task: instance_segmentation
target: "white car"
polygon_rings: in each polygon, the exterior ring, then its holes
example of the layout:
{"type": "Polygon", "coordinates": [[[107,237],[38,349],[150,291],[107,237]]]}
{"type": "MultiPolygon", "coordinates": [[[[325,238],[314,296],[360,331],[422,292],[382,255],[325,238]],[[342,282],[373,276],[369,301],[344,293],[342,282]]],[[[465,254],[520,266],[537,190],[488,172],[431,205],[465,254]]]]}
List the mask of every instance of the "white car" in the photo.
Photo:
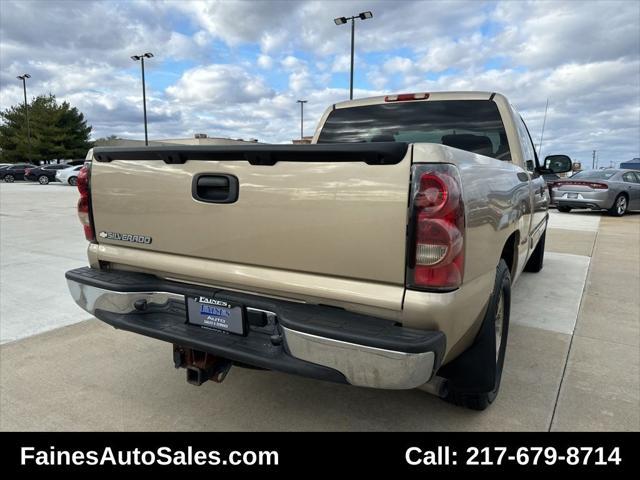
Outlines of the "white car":
{"type": "Polygon", "coordinates": [[[57,171],[55,176],[56,180],[64,184],[75,186],[77,183],[77,176],[79,172],[83,165],[77,165],[61,170],[57,171]]]}

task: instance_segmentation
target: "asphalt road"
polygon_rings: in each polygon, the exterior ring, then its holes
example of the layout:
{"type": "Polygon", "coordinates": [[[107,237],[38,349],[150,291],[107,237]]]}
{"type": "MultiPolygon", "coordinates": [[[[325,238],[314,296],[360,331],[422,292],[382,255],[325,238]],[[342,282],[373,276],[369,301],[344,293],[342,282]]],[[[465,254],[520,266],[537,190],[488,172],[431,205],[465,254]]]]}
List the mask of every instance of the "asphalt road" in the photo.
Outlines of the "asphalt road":
{"type": "Polygon", "coordinates": [[[207,383],[197,388],[186,383],[184,370],[173,369],[169,344],[114,329],[90,317],[69,298],[64,280],[65,270],[86,264],[86,243],[75,213],[76,189],[60,185],[15,184],[0,184],[0,418],[0,430],[423,430],[640,430],[639,365],[640,328],[640,214],[615,219],[590,212],[563,214],[552,211],[544,270],[538,274],[524,274],[514,288],[511,326],[501,393],[493,406],[481,413],[455,407],[419,391],[380,391],[321,382],[278,373],[233,368],[223,384],[207,383]]]}

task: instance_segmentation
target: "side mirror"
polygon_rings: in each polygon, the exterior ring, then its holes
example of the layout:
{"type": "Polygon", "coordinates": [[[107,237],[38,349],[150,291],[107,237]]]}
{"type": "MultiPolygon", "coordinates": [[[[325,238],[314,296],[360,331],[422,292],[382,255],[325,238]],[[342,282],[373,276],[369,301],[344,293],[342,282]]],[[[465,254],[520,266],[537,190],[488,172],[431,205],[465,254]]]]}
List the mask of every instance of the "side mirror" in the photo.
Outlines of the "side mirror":
{"type": "Polygon", "coordinates": [[[572,160],[566,155],[550,155],[545,158],[544,165],[544,169],[551,173],[561,173],[568,172],[572,170],[573,164],[572,160]]]}

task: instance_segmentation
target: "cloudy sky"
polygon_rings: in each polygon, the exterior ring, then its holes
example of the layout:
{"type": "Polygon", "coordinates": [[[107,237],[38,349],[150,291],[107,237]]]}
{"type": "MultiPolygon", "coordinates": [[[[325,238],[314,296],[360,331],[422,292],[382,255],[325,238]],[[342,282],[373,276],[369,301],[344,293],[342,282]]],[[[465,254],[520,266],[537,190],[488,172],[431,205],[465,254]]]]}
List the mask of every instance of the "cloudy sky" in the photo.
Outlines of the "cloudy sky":
{"type": "Polygon", "coordinates": [[[52,93],[78,107],[94,128],[94,138],[113,134],[127,138],[143,138],[140,70],[129,56],[149,51],[156,56],[146,64],[150,138],[188,137],[196,133],[273,142],[288,142],[299,135],[299,110],[296,99],[306,99],[305,133],[311,134],[325,106],[348,97],[350,26],[335,26],[332,18],[372,10],[374,19],[356,22],[355,98],[392,92],[459,90],[483,90],[504,92],[521,112],[538,144],[546,100],[550,99],[542,153],[565,153],[590,166],[592,150],[597,149],[600,166],[640,156],[640,2],[634,0],[616,1],[390,1],[144,1],[0,1],[0,109],[22,101],[21,85],[15,75],[29,72],[28,94],[52,93]]]}

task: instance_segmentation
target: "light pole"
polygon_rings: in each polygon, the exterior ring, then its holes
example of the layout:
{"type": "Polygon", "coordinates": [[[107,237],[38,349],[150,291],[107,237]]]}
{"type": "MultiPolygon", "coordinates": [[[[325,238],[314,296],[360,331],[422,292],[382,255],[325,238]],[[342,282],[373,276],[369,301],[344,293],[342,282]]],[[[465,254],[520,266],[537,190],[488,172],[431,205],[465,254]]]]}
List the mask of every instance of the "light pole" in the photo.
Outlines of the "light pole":
{"type": "Polygon", "coordinates": [[[300,123],[300,131],[301,131],[300,135],[301,141],[304,137],[303,132],[303,126],[304,104],[307,103],[307,100],[297,100],[297,103],[300,103],[300,112],[301,116],[300,123]]]}
{"type": "Polygon", "coordinates": [[[146,107],[146,96],[145,81],[144,58],[151,58],[155,55],[149,52],[139,55],[135,55],[130,57],[135,61],[141,60],[142,81],[143,99],[144,125],[145,135],[145,146],[148,146],[147,118],[146,107]]]}
{"type": "Polygon", "coordinates": [[[372,11],[365,11],[367,12],[362,12],[355,16],[349,17],[339,17],[334,19],[334,24],[339,25],[346,24],[348,20],[351,20],[351,57],[350,80],[350,99],[353,99],[353,87],[354,65],[354,46],[355,24],[355,19],[359,18],[363,20],[369,19],[373,17],[372,11]]]}
{"type": "Polygon", "coordinates": [[[22,80],[23,85],[24,97],[24,104],[26,120],[27,127],[28,141],[28,155],[29,163],[31,163],[31,147],[30,128],[27,99],[26,88],[26,79],[32,77],[28,73],[22,74],[24,75],[17,76],[17,80],[18,79],[22,80]]]}

